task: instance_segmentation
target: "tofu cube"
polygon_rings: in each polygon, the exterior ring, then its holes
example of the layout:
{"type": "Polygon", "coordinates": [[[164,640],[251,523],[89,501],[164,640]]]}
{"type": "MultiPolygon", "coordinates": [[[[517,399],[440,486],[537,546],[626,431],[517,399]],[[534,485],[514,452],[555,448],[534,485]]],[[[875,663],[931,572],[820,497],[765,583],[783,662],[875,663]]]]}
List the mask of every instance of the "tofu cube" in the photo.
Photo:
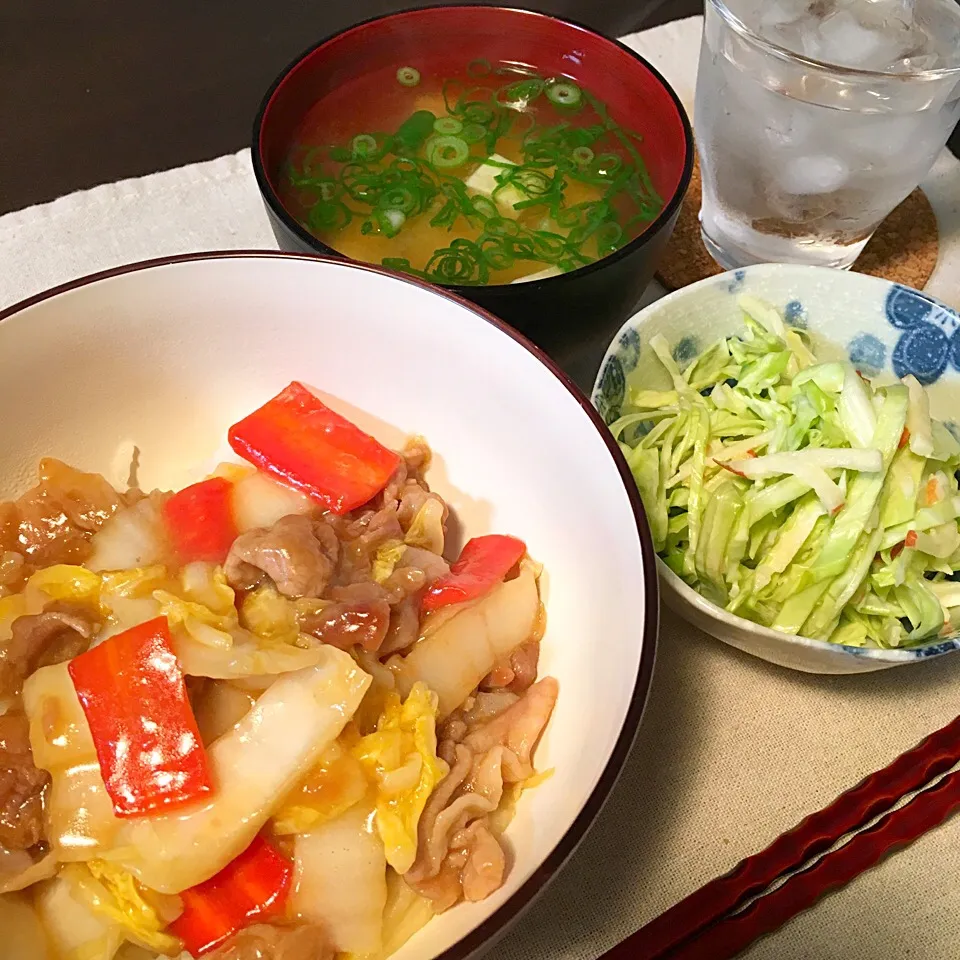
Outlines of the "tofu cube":
{"type": "MultiPolygon", "coordinates": [[[[502,172],[504,166],[483,162],[464,183],[468,191],[493,199],[493,194],[498,186],[496,176],[502,172]]],[[[509,184],[497,194],[495,201],[502,216],[516,219],[521,211],[514,210],[514,204],[528,199],[528,195],[514,184],[509,184]]],[[[503,165],[514,166],[512,162],[497,154],[493,154],[489,159],[503,165]]]]}

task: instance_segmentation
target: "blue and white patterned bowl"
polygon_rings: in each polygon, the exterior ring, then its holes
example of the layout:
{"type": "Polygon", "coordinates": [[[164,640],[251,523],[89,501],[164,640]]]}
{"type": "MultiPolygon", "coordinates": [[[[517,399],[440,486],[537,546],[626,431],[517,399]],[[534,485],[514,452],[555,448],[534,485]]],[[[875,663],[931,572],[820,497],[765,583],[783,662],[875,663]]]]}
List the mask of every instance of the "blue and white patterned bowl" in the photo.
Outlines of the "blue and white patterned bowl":
{"type": "MultiPolygon", "coordinates": [[[[625,323],[608,349],[594,385],[592,401],[608,424],[619,417],[628,383],[642,383],[645,387],[666,389],[670,382],[647,344],[658,332],[669,342],[678,361],[686,361],[716,340],[744,329],[736,298],[746,292],[780,307],[790,324],[808,331],[818,359],[848,358],[866,375],[883,379],[912,374],[929,389],[932,412],[960,436],[960,315],[951,308],[913,289],[861,274],[804,266],[764,264],[709,278],[679,290],[646,307],[625,323]]],[[[704,631],[733,646],[774,663],[810,673],[841,674],[874,671],[944,655],[960,648],[960,636],[915,648],[887,650],[850,647],[784,634],[728,613],[703,598],[658,560],[664,600],[671,608],[704,631]]]]}

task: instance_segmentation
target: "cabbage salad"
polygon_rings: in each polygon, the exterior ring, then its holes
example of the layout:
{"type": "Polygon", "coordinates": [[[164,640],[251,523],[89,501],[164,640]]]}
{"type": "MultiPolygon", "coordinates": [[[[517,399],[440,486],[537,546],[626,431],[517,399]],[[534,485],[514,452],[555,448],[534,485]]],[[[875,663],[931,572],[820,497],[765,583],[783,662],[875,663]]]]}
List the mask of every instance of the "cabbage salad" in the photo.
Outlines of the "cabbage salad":
{"type": "Polygon", "coordinates": [[[913,376],[882,385],[863,376],[848,362],[818,362],[802,333],[787,326],[774,307],[746,295],[739,300],[744,316],[744,332],[718,341],[681,369],[660,334],[649,343],[673,384],[665,391],[630,387],[623,415],[611,425],[641,493],[658,553],[671,570],[716,605],[777,631],[851,646],[889,648],[916,646],[956,632],[960,626],[960,493],[957,480],[960,444],[947,427],[930,416],[928,395],[913,376]]]}
{"type": "Polygon", "coordinates": [[[180,491],[117,490],[102,477],[48,458],[41,461],[38,485],[0,507],[0,926],[5,960],[153,960],[159,956],[216,960],[352,960],[387,957],[436,914],[460,902],[482,900],[501,887],[509,869],[503,834],[521,792],[538,783],[533,754],[559,694],[556,679],[537,676],[544,624],[537,566],[516,537],[494,534],[472,538],[448,561],[447,504],[424,480],[431,453],[420,439],[392,452],[295,382],[229,430],[228,441],[239,458],[180,491]]]}

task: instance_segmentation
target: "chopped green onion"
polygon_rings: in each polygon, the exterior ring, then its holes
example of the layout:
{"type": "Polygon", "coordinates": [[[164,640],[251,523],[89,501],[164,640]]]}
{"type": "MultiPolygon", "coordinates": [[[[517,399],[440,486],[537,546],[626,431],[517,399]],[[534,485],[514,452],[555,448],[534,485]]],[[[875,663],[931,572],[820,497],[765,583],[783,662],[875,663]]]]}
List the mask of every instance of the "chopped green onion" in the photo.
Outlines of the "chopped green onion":
{"type": "Polygon", "coordinates": [[[523,109],[543,93],[545,86],[544,81],[538,78],[531,78],[512,83],[500,88],[496,94],[496,102],[509,109],[523,109]]]}
{"type": "Polygon", "coordinates": [[[566,207],[553,210],[553,217],[558,226],[565,229],[571,228],[579,224],[581,211],[576,207],[566,207]]]}
{"type": "Polygon", "coordinates": [[[618,249],[623,236],[623,230],[621,226],[614,221],[607,221],[601,225],[596,234],[596,240],[598,252],[601,257],[618,249]]]}
{"type": "Polygon", "coordinates": [[[457,203],[452,200],[448,200],[437,214],[433,216],[429,222],[431,226],[452,228],[456,221],[459,213],[457,203]]]}
{"type": "Polygon", "coordinates": [[[543,196],[550,192],[553,185],[553,179],[539,170],[520,169],[512,178],[526,193],[532,197],[543,196]]]}
{"type": "Polygon", "coordinates": [[[434,136],[428,140],[425,148],[427,160],[435,167],[445,169],[460,166],[468,159],[470,150],[469,146],[462,138],[454,136],[434,136]]]}
{"type": "Polygon", "coordinates": [[[394,137],[394,152],[402,152],[409,157],[417,153],[427,137],[432,133],[436,115],[427,110],[418,110],[411,115],[398,129],[394,137]]]}
{"type": "Polygon", "coordinates": [[[619,169],[622,165],[622,158],[615,154],[611,153],[605,153],[596,157],[591,166],[593,172],[599,177],[605,179],[610,179],[619,169]]]}
{"type": "Polygon", "coordinates": [[[461,138],[469,144],[477,143],[485,138],[487,134],[486,128],[480,123],[471,122],[464,125],[460,134],[461,138]]]}
{"type": "Polygon", "coordinates": [[[505,244],[511,255],[517,259],[535,259],[534,246],[533,238],[525,233],[523,235],[506,239],[505,244]]]}
{"type": "Polygon", "coordinates": [[[489,276],[489,270],[477,245],[464,239],[456,239],[451,243],[450,247],[436,251],[427,263],[424,272],[427,276],[442,283],[466,285],[481,285],[487,283],[489,276]]]}
{"type": "Polygon", "coordinates": [[[399,83],[404,86],[409,87],[417,86],[420,82],[421,77],[420,73],[415,67],[405,66],[397,69],[396,77],[399,83]]]}
{"type": "Polygon", "coordinates": [[[358,159],[365,159],[371,154],[375,153],[377,149],[377,142],[375,138],[368,134],[361,134],[354,137],[351,143],[351,149],[353,158],[358,159]]]}
{"type": "Polygon", "coordinates": [[[462,114],[465,120],[469,123],[475,123],[486,125],[490,123],[495,117],[495,108],[489,104],[477,101],[472,101],[465,104],[462,110],[462,114]]]}
{"type": "Polygon", "coordinates": [[[485,226],[485,232],[492,236],[501,237],[510,237],[519,235],[521,231],[521,227],[516,221],[500,217],[495,217],[488,221],[485,226]]]}
{"type": "MultiPolygon", "coordinates": [[[[476,284],[488,282],[491,271],[504,271],[517,261],[535,261],[568,272],[617,250],[659,214],[663,206],[638,151],[641,136],[616,124],[603,104],[564,76],[544,77],[529,68],[477,59],[457,78],[442,80],[443,110],[415,110],[394,133],[372,131],[358,134],[345,143],[319,147],[296,145],[282,173],[291,187],[296,219],[326,242],[358,215],[361,234],[392,237],[422,214],[432,228],[454,231],[462,218],[481,235],[474,242],[455,238],[450,246],[435,250],[425,265],[389,257],[387,265],[439,283],[476,284]],[[544,93],[556,107],[572,113],[586,106],[595,114],[580,121],[544,122],[543,114],[525,108],[544,93]],[[496,168],[491,196],[479,196],[465,186],[466,175],[480,161],[496,168]],[[574,181],[590,185],[595,200],[569,203],[567,186],[574,181]],[[502,216],[499,202],[510,206],[515,217],[532,209],[536,228],[502,216]],[[511,157],[509,162],[490,159],[497,153],[511,157]]],[[[738,414],[724,409],[716,426],[719,435],[742,439],[750,434],[734,433],[738,414]]],[[[755,554],[761,545],[759,535],[746,535],[737,526],[730,539],[755,554]]],[[[397,82],[414,87],[422,80],[419,70],[407,65],[397,70],[397,82]]],[[[795,438],[805,429],[799,417],[783,434],[795,438]]],[[[758,385],[775,372],[757,367],[753,375],[758,385]]],[[[759,412],[748,412],[756,434],[763,430],[759,412]]],[[[687,527],[677,519],[669,528],[674,539],[687,527]]],[[[681,569],[695,561],[696,554],[680,555],[681,569]]],[[[773,402],[758,393],[750,395],[752,404],[773,402]]],[[[938,450],[946,450],[940,432],[933,434],[938,450]]],[[[836,446],[836,437],[823,437],[821,446],[836,446]]],[[[808,410],[815,411],[818,398],[807,399],[808,410]]],[[[816,382],[803,385],[806,392],[817,391],[816,382]]],[[[748,497],[743,516],[754,508],[748,497]]],[[[835,403],[824,393],[823,403],[835,403]]]]}
{"type": "Polygon", "coordinates": [[[397,186],[389,189],[382,194],[378,205],[383,209],[395,209],[407,215],[413,212],[419,207],[419,198],[410,186],[397,186]]]}
{"type": "Polygon", "coordinates": [[[478,243],[484,262],[493,270],[501,270],[509,268],[513,263],[515,258],[507,248],[504,241],[488,236],[481,239],[478,243]]]}
{"type": "Polygon", "coordinates": [[[580,166],[587,166],[594,158],[594,152],[589,147],[581,145],[573,149],[571,155],[573,160],[580,166]]]}
{"type": "Polygon", "coordinates": [[[533,248],[536,259],[549,263],[557,263],[566,251],[566,243],[564,238],[558,234],[547,231],[534,231],[533,236],[533,248]]]}
{"type": "Polygon", "coordinates": [[[482,58],[471,61],[466,67],[468,75],[474,78],[480,78],[489,75],[493,69],[491,63],[488,59],[482,58]]]}
{"type": "Polygon", "coordinates": [[[444,135],[453,135],[461,133],[464,127],[463,123],[459,120],[453,117],[440,117],[433,123],[433,128],[436,133],[444,135]]]}
{"type": "Polygon", "coordinates": [[[556,80],[547,84],[546,91],[547,98],[557,106],[566,107],[574,107],[580,104],[582,97],[581,88],[571,81],[556,80]]]}
{"type": "Polygon", "coordinates": [[[378,223],[384,235],[390,238],[396,236],[406,219],[405,213],[398,209],[387,209],[383,210],[378,210],[376,214],[378,223]]]}
{"type": "Polygon", "coordinates": [[[474,196],[471,200],[474,211],[483,218],[487,219],[499,216],[499,210],[495,202],[484,196],[474,196]]]}
{"type": "Polygon", "coordinates": [[[352,213],[344,203],[321,201],[313,206],[309,212],[308,223],[312,229],[326,231],[340,229],[349,224],[352,218],[352,213]]]}

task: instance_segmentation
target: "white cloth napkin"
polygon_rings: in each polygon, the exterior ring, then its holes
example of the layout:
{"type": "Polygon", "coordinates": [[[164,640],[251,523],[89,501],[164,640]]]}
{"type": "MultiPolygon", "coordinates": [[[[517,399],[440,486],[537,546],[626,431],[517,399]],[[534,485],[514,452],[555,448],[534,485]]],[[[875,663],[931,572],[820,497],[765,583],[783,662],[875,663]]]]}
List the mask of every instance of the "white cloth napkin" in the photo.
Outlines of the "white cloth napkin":
{"type": "Polygon", "coordinates": [[[248,151],[142,177],[99,186],[0,217],[0,306],[5,306],[67,280],[122,264],[167,255],[213,249],[277,248],[255,181],[248,151]]]}
{"type": "MultiPolygon", "coordinates": [[[[878,674],[849,677],[813,677],[780,669],[721,645],[665,611],[652,694],[636,748],[598,824],[554,884],[491,954],[499,960],[591,960],[708,880],[722,873],[960,712],[960,656],[878,674]]],[[[201,249],[276,247],[252,175],[248,150],[212,161],[100,187],[0,218],[0,307],[74,277],[126,262],[201,249]]],[[[931,833],[747,950],[747,960],[952,960],[960,954],[960,818],[931,833]]],[[[925,185],[940,221],[943,250],[929,291],[960,306],[960,163],[945,154],[925,185]]],[[[668,77],[688,107],[692,107],[701,18],[691,18],[625,38],[668,77]]],[[[603,657],[603,637],[584,638],[603,657]]]]}

